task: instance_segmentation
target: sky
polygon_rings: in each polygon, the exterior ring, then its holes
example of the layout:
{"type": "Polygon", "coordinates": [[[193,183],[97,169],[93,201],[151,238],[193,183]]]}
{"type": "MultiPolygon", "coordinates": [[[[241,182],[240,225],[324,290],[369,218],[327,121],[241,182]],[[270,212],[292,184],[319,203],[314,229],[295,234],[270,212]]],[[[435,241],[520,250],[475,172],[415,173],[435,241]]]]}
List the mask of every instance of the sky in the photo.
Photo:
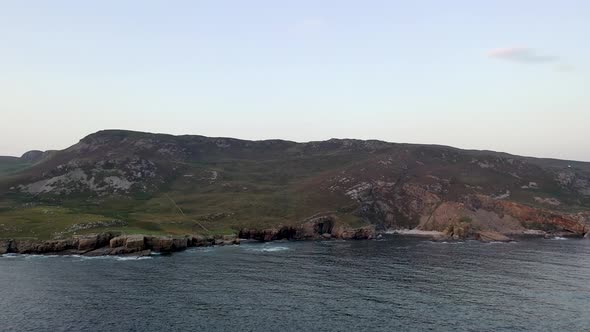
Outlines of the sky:
{"type": "Polygon", "coordinates": [[[394,142],[433,143],[472,149],[487,149],[523,155],[590,161],[590,1],[499,0],[489,1],[454,0],[379,1],[237,0],[187,1],[109,0],[93,1],[0,1],[0,155],[19,155],[31,149],[64,149],[90,133],[103,129],[125,129],[154,132],[259,139],[281,138],[300,142],[333,138],[377,139],[394,142]]]}

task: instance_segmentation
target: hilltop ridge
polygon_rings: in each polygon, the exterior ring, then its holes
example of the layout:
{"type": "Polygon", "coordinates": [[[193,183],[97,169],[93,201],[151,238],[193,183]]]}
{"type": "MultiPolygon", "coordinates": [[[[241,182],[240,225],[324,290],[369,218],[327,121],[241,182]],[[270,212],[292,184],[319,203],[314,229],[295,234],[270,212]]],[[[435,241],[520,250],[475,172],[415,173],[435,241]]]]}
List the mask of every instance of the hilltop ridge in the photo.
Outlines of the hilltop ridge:
{"type": "Polygon", "coordinates": [[[264,140],[256,141],[188,135],[178,136],[121,130],[104,130],[88,135],[67,149],[48,152],[33,151],[20,158],[0,158],[0,167],[20,162],[19,167],[0,174],[0,237],[23,237],[50,238],[70,235],[77,226],[92,222],[98,224],[91,231],[122,230],[129,233],[184,234],[196,231],[198,223],[215,233],[236,233],[243,229],[279,229],[287,225],[298,225],[313,216],[327,216],[336,223],[358,227],[371,225],[379,229],[415,229],[450,233],[492,231],[507,234],[518,234],[531,230],[581,235],[587,232],[590,207],[590,163],[518,156],[492,151],[464,150],[446,146],[394,143],[372,140],[340,139],[302,143],[283,140],[264,140]]]}

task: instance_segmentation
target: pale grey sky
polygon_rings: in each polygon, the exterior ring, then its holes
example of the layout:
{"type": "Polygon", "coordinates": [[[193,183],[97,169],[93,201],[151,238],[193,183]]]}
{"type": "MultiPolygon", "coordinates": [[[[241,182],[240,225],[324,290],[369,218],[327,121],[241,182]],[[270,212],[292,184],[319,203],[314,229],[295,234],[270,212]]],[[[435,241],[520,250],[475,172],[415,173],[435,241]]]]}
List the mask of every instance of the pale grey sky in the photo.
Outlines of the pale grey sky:
{"type": "Polygon", "coordinates": [[[587,62],[590,56],[587,34],[590,29],[590,2],[576,1],[443,1],[173,1],[113,1],[88,2],[55,0],[0,2],[0,155],[19,155],[30,149],[62,149],[97,130],[115,128],[178,134],[194,134],[255,139],[279,138],[299,141],[320,140],[336,137],[450,145],[465,148],[498,150],[516,154],[590,161],[590,73],[587,62]]]}

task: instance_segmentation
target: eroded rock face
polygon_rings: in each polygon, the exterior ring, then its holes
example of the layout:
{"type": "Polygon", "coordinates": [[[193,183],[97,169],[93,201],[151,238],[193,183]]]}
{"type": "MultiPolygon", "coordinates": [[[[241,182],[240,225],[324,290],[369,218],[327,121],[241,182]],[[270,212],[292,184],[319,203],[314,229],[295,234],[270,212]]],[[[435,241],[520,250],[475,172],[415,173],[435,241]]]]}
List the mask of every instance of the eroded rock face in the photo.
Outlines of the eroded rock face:
{"type": "Polygon", "coordinates": [[[82,251],[88,251],[96,249],[103,247],[108,246],[110,241],[114,236],[113,234],[109,233],[101,233],[97,234],[85,235],[74,236],[74,244],[78,243],[77,244],[77,250],[82,251]]]}
{"type": "Polygon", "coordinates": [[[233,234],[231,235],[226,235],[222,236],[222,241],[223,239],[222,245],[233,245],[240,244],[240,239],[237,235],[233,234]]]}
{"type": "Polygon", "coordinates": [[[173,250],[173,242],[172,238],[168,237],[148,236],[145,237],[145,242],[146,248],[148,248],[154,251],[159,252],[172,252],[173,250]]]}
{"type": "Polygon", "coordinates": [[[144,242],[146,250],[147,248],[156,252],[171,252],[185,250],[187,247],[192,246],[192,241],[193,237],[180,237],[156,236],[146,236],[144,242]]]}
{"type": "Polygon", "coordinates": [[[50,240],[46,241],[26,240],[7,240],[3,241],[0,241],[0,254],[7,253],[33,254],[44,253],[55,253],[74,248],[72,240],[50,240]]]}
{"type": "Polygon", "coordinates": [[[129,249],[133,249],[139,251],[144,249],[144,236],[142,235],[132,235],[128,236],[125,243],[125,247],[129,249]]]}
{"type": "Polygon", "coordinates": [[[172,251],[179,251],[184,250],[188,247],[189,241],[189,239],[187,238],[173,238],[172,241],[172,251]]]}
{"type": "Polygon", "coordinates": [[[112,250],[112,254],[123,254],[137,252],[141,251],[145,249],[145,239],[144,235],[123,235],[111,239],[109,245],[112,250]]]}
{"type": "Polygon", "coordinates": [[[339,225],[337,219],[331,215],[326,215],[313,218],[299,225],[293,226],[285,226],[278,228],[272,228],[259,230],[255,229],[242,229],[239,233],[239,238],[252,239],[260,241],[289,240],[307,240],[328,239],[332,238],[341,239],[371,239],[375,237],[375,228],[373,225],[355,229],[339,225]]]}
{"type": "Polygon", "coordinates": [[[584,223],[577,220],[576,216],[562,213],[557,213],[552,211],[535,208],[514,202],[501,200],[497,201],[491,199],[483,195],[477,195],[472,198],[478,201],[477,204],[484,209],[495,212],[499,215],[508,215],[515,218],[528,228],[534,229],[539,227],[543,230],[550,231],[565,231],[581,235],[585,234],[588,229],[584,223]]]}
{"type": "Polygon", "coordinates": [[[184,250],[190,247],[220,245],[233,245],[240,244],[240,238],[236,235],[230,235],[208,236],[196,235],[180,237],[160,236],[148,236],[136,234],[128,235],[117,235],[110,233],[98,233],[100,234],[78,235],[71,239],[42,241],[36,240],[0,240],[0,255],[5,253],[38,254],[57,253],[78,254],[86,256],[121,255],[131,255],[136,256],[149,255],[152,251],[167,253],[184,250]]]}
{"type": "Polygon", "coordinates": [[[11,250],[12,240],[0,240],[0,255],[2,255],[11,252],[11,250]]]}
{"type": "Polygon", "coordinates": [[[575,236],[581,236],[589,230],[584,214],[574,214],[560,213],[533,207],[518,203],[495,198],[485,195],[466,195],[459,202],[451,201],[440,203],[433,212],[422,216],[418,229],[430,231],[442,231],[451,234],[456,238],[473,237],[476,231],[490,231],[503,234],[518,234],[527,235],[527,231],[534,230],[551,233],[565,232],[575,236]],[[469,220],[468,224],[458,226],[459,220],[469,220]],[[467,227],[472,230],[465,235],[465,231],[459,229],[467,227]]]}
{"type": "Polygon", "coordinates": [[[200,235],[193,235],[191,239],[191,246],[198,247],[200,247],[212,245],[213,239],[200,235]]]}

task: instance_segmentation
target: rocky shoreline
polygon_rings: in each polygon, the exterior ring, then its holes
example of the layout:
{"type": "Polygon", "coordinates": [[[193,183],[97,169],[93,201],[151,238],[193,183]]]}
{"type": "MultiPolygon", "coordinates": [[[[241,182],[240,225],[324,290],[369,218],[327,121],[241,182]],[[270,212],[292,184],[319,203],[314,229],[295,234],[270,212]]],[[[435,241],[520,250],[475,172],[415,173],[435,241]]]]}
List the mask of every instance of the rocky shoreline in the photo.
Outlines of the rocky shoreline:
{"type": "MultiPolygon", "coordinates": [[[[73,255],[78,255],[90,257],[101,256],[131,256],[135,257],[148,256],[154,253],[162,253],[166,254],[183,250],[193,247],[202,247],[232,245],[239,245],[242,240],[251,240],[265,242],[288,240],[293,241],[311,241],[336,239],[347,240],[368,240],[381,238],[382,234],[376,232],[374,227],[370,226],[353,229],[349,228],[329,226],[325,229],[317,224],[313,228],[306,224],[297,227],[287,226],[278,228],[260,229],[243,229],[236,235],[219,235],[215,236],[187,235],[182,237],[164,236],[153,236],[137,234],[125,235],[110,232],[75,236],[70,239],[40,241],[36,240],[0,240],[0,254],[73,255]]],[[[541,231],[512,234],[507,235],[492,231],[482,231],[464,236],[455,235],[444,232],[412,230],[391,230],[383,233],[401,236],[427,238],[433,241],[452,241],[475,240],[483,242],[508,242],[525,238],[553,238],[557,237],[572,238],[582,238],[574,234],[564,233],[548,233],[541,231]]],[[[588,239],[590,234],[582,237],[588,239]]]]}
{"type": "Polygon", "coordinates": [[[219,245],[231,245],[240,243],[240,239],[236,235],[214,236],[207,237],[198,235],[180,237],[164,236],[150,236],[137,234],[129,235],[122,235],[108,232],[104,233],[74,236],[72,239],[40,241],[36,240],[0,240],[0,254],[12,253],[25,254],[68,255],[98,256],[117,255],[146,256],[153,252],[162,253],[168,253],[185,250],[190,247],[195,247],[219,245]]]}
{"type": "Polygon", "coordinates": [[[199,247],[233,245],[239,245],[242,239],[266,242],[280,240],[305,240],[340,239],[351,240],[372,239],[376,237],[375,226],[352,228],[340,225],[330,216],[322,216],[311,219],[297,226],[286,226],[264,229],[241,229],[238,234],[209,236],[199,235],[171,236],[155,236],[136,234],[129,235],[111,232],[75,236],[70,239],[48,240],[43,241],[35,240],[0,240],[0,255],[8,253],[27,254],[68,255],[99,256],[117,255],[146,256],[152,253],[170,253],[184,250],[191,247],[199,247]]]}
{"type": "MultiPolygon", "coordinates": [[[[339,239],[344,240],[368,240],[383,237],[373,225],[356,228],[352,228],[341,223],[332,214],[312,217],[300,224],[261,229],[253,228],[242,228],[237,234],[208,236],[200,235],[170,236],[159,236],[135,234],[124,234],[112,232],[74,236],[69,239],[45,240],[46,241],[17,239],[11,240],[0,240],[0,255],[8,253],[23,254],[69,255],[100,256],[116,255],[121,256],[146,256],[152,253],[170,253],[184,250],[191,247],[199,247],[233,245],[239,245],[242,240],[253,240],[263,242],[286,240],[298,241],[339,239]]],[[[518,238],[583,237],[588,238],[590,233],[581,234],[570,232],[551,232],[528,230],[516,233],[506,234],[490,230],[475,230],[464,224],[451,224],[443,231],[431,231],[415,229],[390,230],[383,233],[405,236],[425,237],[435,241],[445,241],[478,240],[484,242],[508,242],[518,238]]]]}

